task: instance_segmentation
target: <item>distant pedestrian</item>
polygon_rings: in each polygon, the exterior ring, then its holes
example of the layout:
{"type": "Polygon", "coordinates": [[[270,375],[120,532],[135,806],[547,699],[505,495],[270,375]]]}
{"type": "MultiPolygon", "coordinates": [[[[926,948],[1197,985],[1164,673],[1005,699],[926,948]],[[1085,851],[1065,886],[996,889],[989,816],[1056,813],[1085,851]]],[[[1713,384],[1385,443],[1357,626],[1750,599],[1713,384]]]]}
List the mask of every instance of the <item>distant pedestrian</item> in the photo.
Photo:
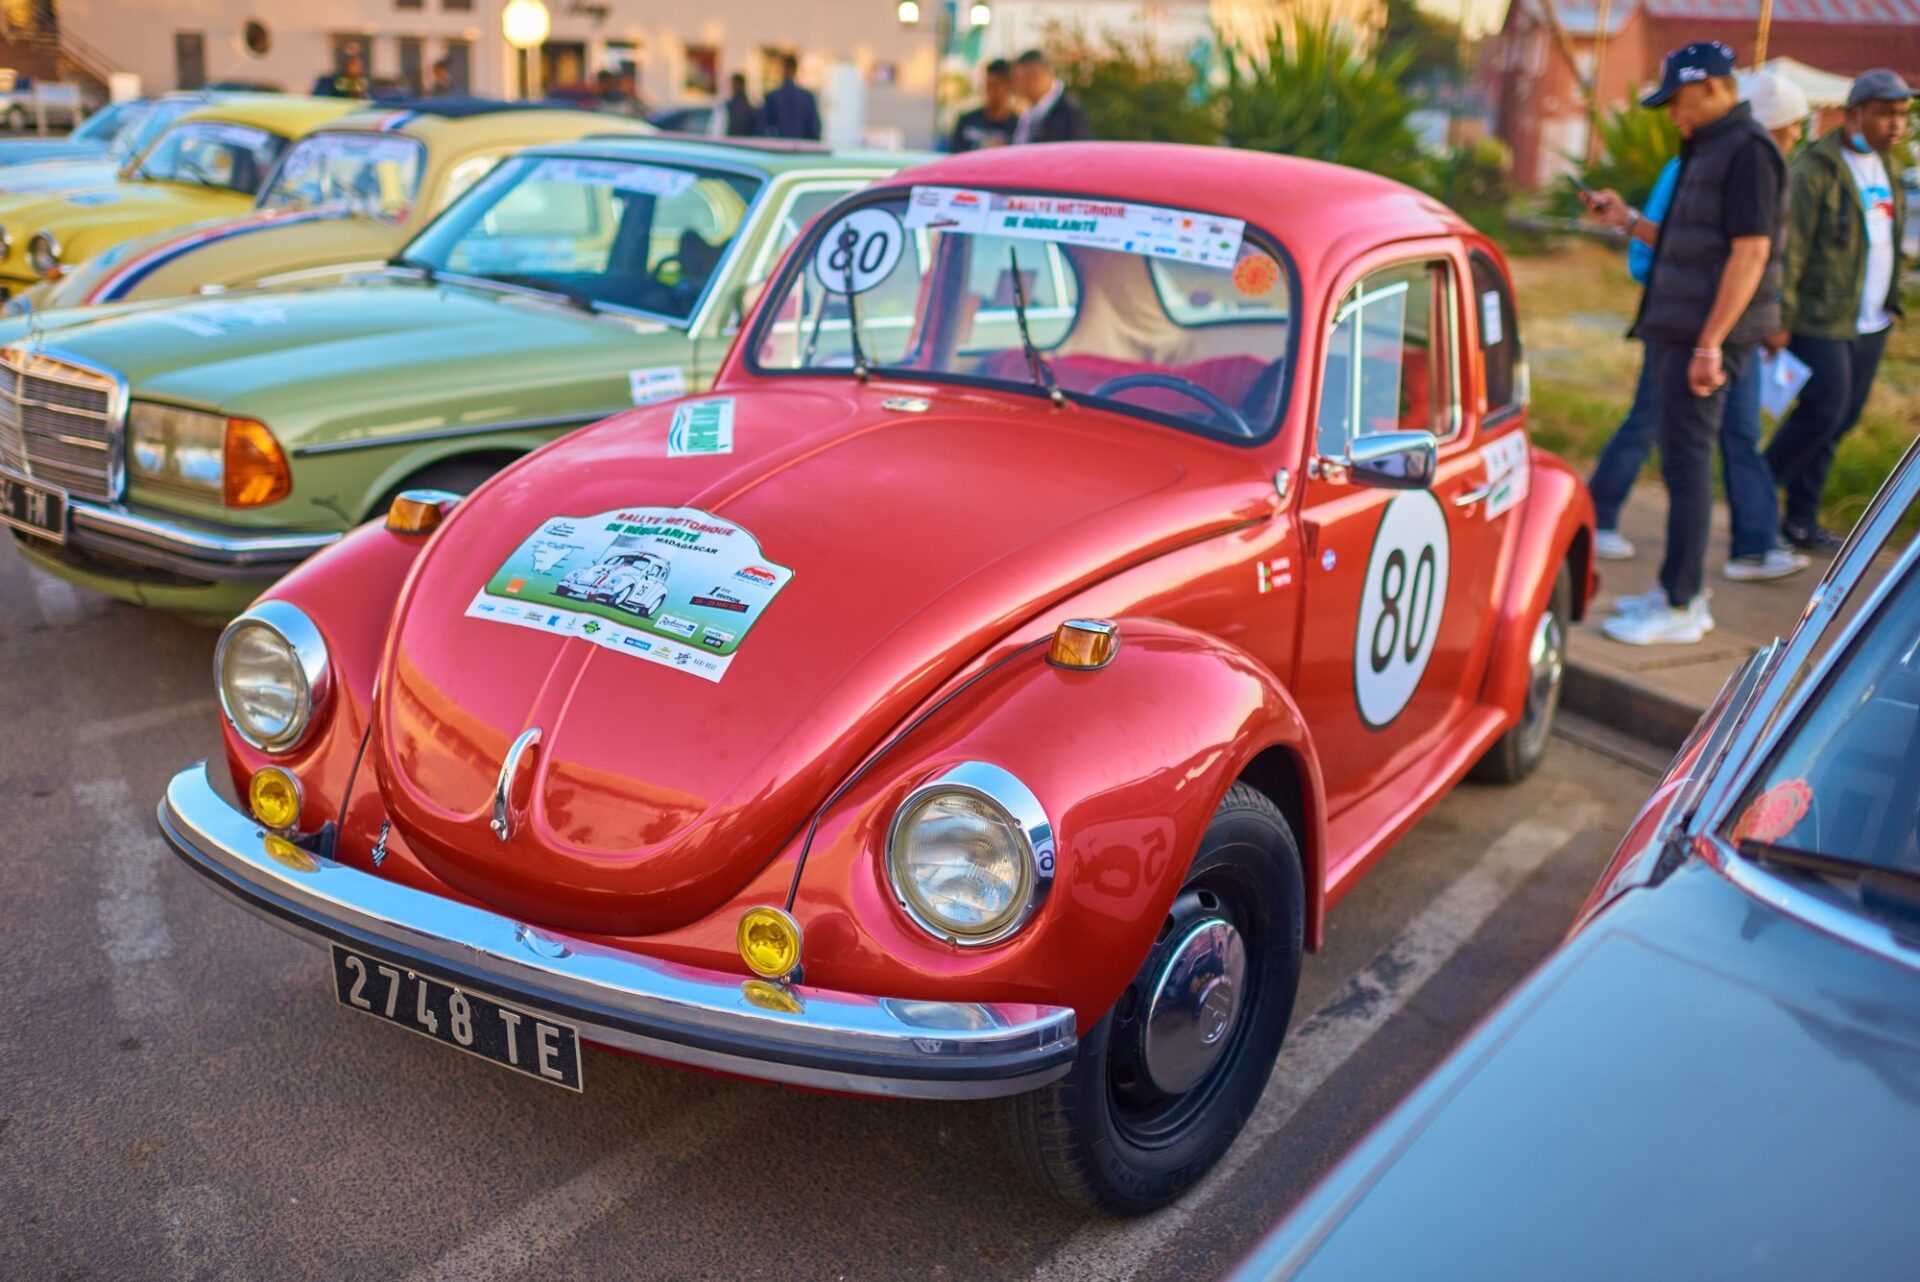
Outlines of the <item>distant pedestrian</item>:
{"type": "Polygon", "coordinates": [[[431,67],[430,80],[427,90],[427,96],[437,98],[454,96],[456,89],[449,61],[443,58],[434,62],[431,67]]]}
{"type": "Polygon", "coordinates": [[[1066,92],[1065,85],[1055,77],[1048,56],[1040,50],[1032,49],[1018,56],[1013,71],[1014,88],[1027,104],[1016,125],[1012,142],[1019,144],[1090,140],[1092,136],[1090,125],[1080,105],[1066,92]]]}
{"type": "Polygon", "coordinates": [[[818,140],[822,135],[822,127],[817,102],[813,93],[795,83],[799,63],[793,54],[785,54],[781,61],[783,76],[782,83],[765,95],[760,118],[760,129],[766,136],[793,139],[818,140]]]}
{"type": "Polygon", "coordinates": [[[1622,612],[1602,625],[1607,636],[1633,645],[1698,643],[1713,626],[1704,591],[1705,557],[1711,529],[1713,449],[1725,419],[1729,394],[1756,356],[1758,341],[1778,328],[1786,167],[1779,150],[1738,92],[1732,51],[1721,42],[1696,42],[1667,54],[1659,86],[1641,102],[1648,107],[1666,107],[1682,138],[1679,173],[1672,204],[1656,230],[1612,190],[1593,198],[1597,214],[1655,247],[1650,277],[1631,333],[1646,343],[1648,390],[1669,501],[1666,546],[1659,578],[1665,602],[1622,612]]]}
{"type": "Polygon", "coordinates": [[[317,78],[313,90],[314,96],[348,98],[367,98],[370,92],[364,62],[357,45],[348,45],[345,50],[338,69],[332,74],[323,74],[317,78]]]}
{"type": "Polygon", "coordinates": [[[996,58],[985,66],[983,76],[983,105],[959,116],[952,133],[950,150],[955,153],[1007,145],[1012,142],[1021,114],[1015,104],[1012,66],[1006,59],[996,58]]]}
{"type": "MultiPolygon", "coordinates": [[[[1759,449],[1761,365],[1756,359],[1731,386],[1720,435],[1723,482],[1730,515],[1730,551],[1722,573],[1733,581],[1781,579],[1807,568],[1807,558],[1780,546],[1780,524],[1773,477],[1759,449]]],[[[1617,529],[1620,513],[1639,473],[1654,448],[1656,424],[1647,365],[1644,359],[1632,406],[1603,451],[1588,484],[1596,509],[1595,555],[1604,560],[1630,560],[1636,555],[1632,543],[1617,529]]],[[[1754,115],[1785,153],[1794,145],[1811,110],[1804,93],[1793,83],[1770,72],[1761,72],[1749,83],[1748,96],[1754,115]]],[[[1671,201],[1681,167],[1676,157],[1663,166],[1643,213],[1642,224],[1655,232],[1671,201]]],[[[1628,268],[1634,279],[1644,285],[1651,271],[1653,248],[1636,237],[1628,241],[1628,268]]],[[[1662,604],[1659,591],[1624,600],[1629,609],[1662,604]]]]}
{"type": "Polygon", "coordinates": [[[1906,199],[1890,154],[1901,140],[1914,91],[1892,70],[1875,69],[1856,78],[1847,99],[1843,124],[1800,153],[1792,167],[1790,206],[1791,223],[1783,287],[1782,329],[1772,341],[1784,344],[1813,371],[1795,407],[1768,445],[1767,459],[1785,492],[1783,530],[1788,540],[1804,550],[1832,553],[1843,543],[1842,536],[1819,525],[1820,502],[1838,444],[1863,413],[1894,319],[1902,315],[1900,284],[1906,199]]]}
{"type": "Polygon", "coordinates": [[[744,75],[736,72],[730,76],[730,94],[725,104],[725,131],[728,136],[742,137],[759,135],[760,131],[759,112],[750,99],[744,75]]]}

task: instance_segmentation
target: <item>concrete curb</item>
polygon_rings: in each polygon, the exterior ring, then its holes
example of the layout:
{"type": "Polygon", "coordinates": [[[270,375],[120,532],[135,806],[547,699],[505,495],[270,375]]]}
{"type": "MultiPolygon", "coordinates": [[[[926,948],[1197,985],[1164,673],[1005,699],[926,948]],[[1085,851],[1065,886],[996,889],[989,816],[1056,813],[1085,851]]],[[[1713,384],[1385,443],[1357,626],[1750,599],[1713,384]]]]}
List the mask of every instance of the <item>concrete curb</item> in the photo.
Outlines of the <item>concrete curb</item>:
{"type": "Polygon", "coordinates": [[[1669,751],[1678,750],[1706,709],[1692,706],[1617,669],[1569,658],[1561,698],[1564,706],[1611,729],[1669,751]]]}

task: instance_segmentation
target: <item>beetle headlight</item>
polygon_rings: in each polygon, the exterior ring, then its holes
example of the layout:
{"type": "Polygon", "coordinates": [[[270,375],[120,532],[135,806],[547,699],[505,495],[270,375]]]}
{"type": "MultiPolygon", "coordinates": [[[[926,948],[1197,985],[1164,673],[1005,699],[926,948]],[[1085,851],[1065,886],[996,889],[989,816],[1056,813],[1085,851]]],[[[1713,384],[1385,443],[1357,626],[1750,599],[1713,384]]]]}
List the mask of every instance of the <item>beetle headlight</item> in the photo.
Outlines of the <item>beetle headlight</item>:
{"type": "Polygon", "coordinates": [[[1054,840],[1050,824],[1034,793],[1009,772],[987,763],[968,761],[911,793],[897,812],[888,840],[887,867],[893,891],[907,913],[925,930],[965,947],[998,943],[1019,928],[1043,901],[1054,872],[1054,840]]]}
{"type": "Polygon", "coordinates": [[[224,714],[243,740],[257,749],[277,753],[291,750],[305,738],[317,710],[324,705],[330,686],[330,669],[325,643],[307,614],[286,601],[270,601],[257,604],[228,625],[218,644],[215,657],[218,691],[224,714]]]}
{"type": "Polygon", "coordinates": [[[27,255],[29,265],[36,274],[44,277],[57,271],[60,266],[60,244],[50,232],[42,231],[33,236],[28,245],[27,255]]]}

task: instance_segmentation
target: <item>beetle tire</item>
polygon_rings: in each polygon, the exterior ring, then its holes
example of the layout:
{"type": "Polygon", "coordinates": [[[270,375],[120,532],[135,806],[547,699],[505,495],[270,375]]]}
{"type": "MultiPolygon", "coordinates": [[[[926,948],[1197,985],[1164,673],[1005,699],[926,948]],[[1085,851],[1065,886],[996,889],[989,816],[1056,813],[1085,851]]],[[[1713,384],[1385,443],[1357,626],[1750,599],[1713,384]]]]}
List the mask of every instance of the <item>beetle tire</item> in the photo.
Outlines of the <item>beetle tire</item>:
{"type": "Polygon", "coordinates": [[[1166,1097],[1189,1111],[1175,1112],[1176,1124],[1149,1140],[1136,1133],[1124,1114],[1115,1077],[1139,1037],[1172,932],[1164,927],[1140,972],[1112,1009],[1082,1037],[1071,1072],[1043,1088],[1000,1102],[1000,1121],[1010,1149],[1035,1185],[1083,1211],[1114,1217],[1144,1214],[1177,1198],[1210,1170],[1241,1131],[1264,1090],[1287,1030],[1299,979],[1304,942],[1304,891],[1297,842],[1284,816],[1268,798],[1243,782],[1231,786],[1204,834],[1167,927],[1195,894],[1232,919],[1246,946],[1246,990],[1220,1060],[1184,1095],[1166,1097]]]}
{"type": "Polygon", "coordinates": [[[1546,755],[1564,684],[1565,642],[1568,631],[1572,589],[1569,569],[1563,564],[1558,573],[1543,624],[1550,618],[1556,628],[1559,647],[1559,674],[1537,709],[1531,696],[1519,722],[1502,735],[1474,767],[1469,777],[1475,781],[1493,783],[1514,783],[1527,778],[1538,768],[1546,755]]]}

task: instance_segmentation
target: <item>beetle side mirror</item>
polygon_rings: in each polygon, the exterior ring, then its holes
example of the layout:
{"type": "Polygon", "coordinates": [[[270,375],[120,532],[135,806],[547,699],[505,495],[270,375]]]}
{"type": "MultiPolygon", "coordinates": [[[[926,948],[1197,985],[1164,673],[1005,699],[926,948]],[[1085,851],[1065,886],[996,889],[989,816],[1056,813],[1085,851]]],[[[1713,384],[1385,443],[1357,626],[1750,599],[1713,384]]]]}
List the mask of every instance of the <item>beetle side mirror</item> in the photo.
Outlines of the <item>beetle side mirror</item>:
{"type": "Polygon", "coordinates": [[[1351,482],[1357,485],[1394,490],[1424,489],[1431,485],[1437,469],[1437,441],[1431,433],[1419,431],[1395,431],[1359,437],[1350,444],[1347,461],[1351,482]]]}

